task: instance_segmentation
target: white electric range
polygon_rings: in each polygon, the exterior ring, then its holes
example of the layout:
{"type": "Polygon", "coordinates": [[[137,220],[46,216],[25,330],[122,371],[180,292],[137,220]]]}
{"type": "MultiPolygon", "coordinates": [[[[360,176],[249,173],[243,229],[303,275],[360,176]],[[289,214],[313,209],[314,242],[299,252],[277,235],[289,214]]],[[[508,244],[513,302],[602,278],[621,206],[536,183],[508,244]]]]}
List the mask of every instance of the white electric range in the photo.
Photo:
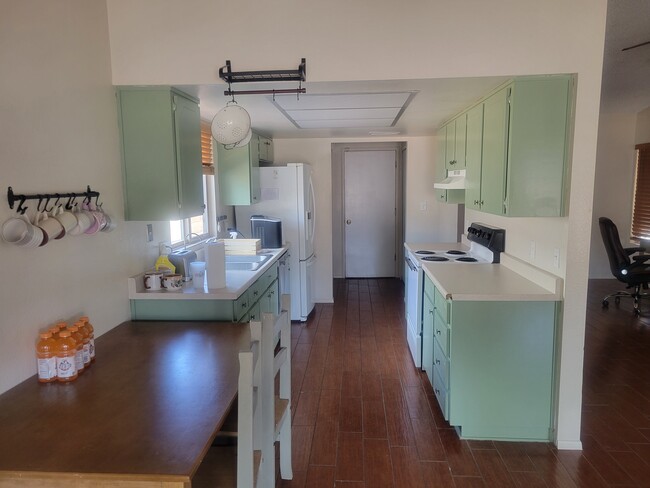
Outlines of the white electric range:
{"type": "Polygon", "coordinates": [[[405,312],[407,324],[407,341],[416,367],[421,368],[422,362],[422,316],[424,275],[421,262],[433,263],[443,266],[465,266],[475,264],[499,263],[500,259],[500,253],[504,251],[505,235],[505,230],[478,223],[472,223],[467,230],[466,239],[471,242],[469,247],[460,243],[411,244],[405,242],[405,312]]]}

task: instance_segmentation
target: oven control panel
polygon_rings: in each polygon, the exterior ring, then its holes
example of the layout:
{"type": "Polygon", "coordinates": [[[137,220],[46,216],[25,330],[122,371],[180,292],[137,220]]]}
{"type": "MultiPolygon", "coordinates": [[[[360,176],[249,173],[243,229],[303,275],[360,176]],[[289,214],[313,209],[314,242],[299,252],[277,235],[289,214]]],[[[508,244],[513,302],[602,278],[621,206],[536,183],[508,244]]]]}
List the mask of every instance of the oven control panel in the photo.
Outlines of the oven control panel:
{"type": "Polygon", "coordinates": [[[478,223],[472,223],[467,230],[467,239],[482,245],[490,250],[494,253],[504,252],[505,248],[505,229],[493,227],[486,224],[478,223]]]}

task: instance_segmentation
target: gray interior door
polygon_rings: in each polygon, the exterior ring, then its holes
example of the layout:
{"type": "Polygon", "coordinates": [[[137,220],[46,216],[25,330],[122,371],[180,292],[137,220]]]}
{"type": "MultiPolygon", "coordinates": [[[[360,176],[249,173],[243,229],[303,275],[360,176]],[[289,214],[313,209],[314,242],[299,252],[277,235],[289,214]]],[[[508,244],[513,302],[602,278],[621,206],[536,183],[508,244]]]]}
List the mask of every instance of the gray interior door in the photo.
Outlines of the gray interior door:
{"type": "Polygon", "coordinates": [[[396,204],[396,152],[392,151],[347,151],[344,156],[345,260],[346,276],[351,278],[394,277],[396,272],[395,260],[396,204]]]}

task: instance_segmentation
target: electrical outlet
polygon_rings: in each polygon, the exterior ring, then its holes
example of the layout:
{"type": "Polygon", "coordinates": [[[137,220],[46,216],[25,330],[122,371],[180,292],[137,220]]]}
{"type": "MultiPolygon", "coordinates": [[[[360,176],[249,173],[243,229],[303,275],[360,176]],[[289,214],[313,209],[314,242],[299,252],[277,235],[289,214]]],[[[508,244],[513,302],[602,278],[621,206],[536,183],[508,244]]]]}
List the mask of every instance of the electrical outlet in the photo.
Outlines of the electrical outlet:
{"type": "Polygon", "coordinates": [[[151,242],[154,240],[153,229],[153,225],[151,224],[147,224],[147,242],[151,242]]]}
{"type": "Polygon", "coordinates": [[[560,250],[559,248],[555,248],[554,250],[553,257],[553,261],[554,267],[559,269],[560,267],[560,250]]]}
{"type": "Polygon", "coordinates": [[[170,249],[171,249],[170,242],[168,241],[160,241],[158,245],[159,249],[159,255],[161,255],[168,254],[170,249]]]}
{"type": "Polygon", "coordinates": [[[529,255],[530,259],[534,259],[536,254],[536,242],[531,240],[530,243],[529,251],[529,255]]]}

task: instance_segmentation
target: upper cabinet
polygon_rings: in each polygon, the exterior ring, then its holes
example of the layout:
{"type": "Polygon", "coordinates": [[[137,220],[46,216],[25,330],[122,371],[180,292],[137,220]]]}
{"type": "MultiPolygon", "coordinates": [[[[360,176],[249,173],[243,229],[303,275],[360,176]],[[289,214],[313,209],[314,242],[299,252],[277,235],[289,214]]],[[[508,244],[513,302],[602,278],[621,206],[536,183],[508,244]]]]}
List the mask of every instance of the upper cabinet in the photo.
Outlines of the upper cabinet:
{"type": "MultiPolygon", "coordinates": [[[[448,126],[442,127],[438,133],[438,162],[435,167],[435,181],[441,181],[446,178],[448,165],[442,163],[446,161],[453,161],[453,156],[447,156],[447,151],[455,151],[453,143],[450,147],[447,143],[447,138],[451,133],[448,126]]],[[[435,188],[436,200],[443,203],[456,204],[464,202],[464,190],[453,190],[441,189],[435,188]]],[[[455,134],[455,123],[453,129],[455,134]]]]}
{"type": "Polygon", "coordinates": [[[466,167],[465,203],[470,208],[494,214],[517,217],[562,216],[566,212],[569,135],[572,112],[572,77],[567,75],[516,79],[503,86],[445,126],[445,165],[448,170],[466,167]],[[454,144],[449,138],[453,122],[454,144]],[[464,130],[459,131],[459,121],[464,124],[464,130]]]}
{"type": "Polygon", "coordinates": [[[117,90],[119,128],[121,141],[126,220],[176,220],[201,215],[204,210],[201,157],[200,124],[198,100],[173,88],[152,88],[124,87],[117,90]]]}
{"type": "Polygon", "coordinates": [[[455,170],[464,169],[466,165],[466,114],[464,113],[446,125],[443,129],[445,132],[445,151],[446,155],[445,162],[445,166],[447,170],[455,170]]]}
{"type": "Polygon", "coordinates": [[[260,136],[254,133],[251,140],[246,146],[227,150],[222,144],[217,144],[217,162],[219,186],[219,192],[221,203],[225,205],[249,205],[259,202],[260,198],[259,166],[260,160],[260,136]]]}
{"type": "Polygon", "coordinates": [[[260,162],[273,163],[273,143],[272,139],[259,135],[259,158],[260,162]]]}

